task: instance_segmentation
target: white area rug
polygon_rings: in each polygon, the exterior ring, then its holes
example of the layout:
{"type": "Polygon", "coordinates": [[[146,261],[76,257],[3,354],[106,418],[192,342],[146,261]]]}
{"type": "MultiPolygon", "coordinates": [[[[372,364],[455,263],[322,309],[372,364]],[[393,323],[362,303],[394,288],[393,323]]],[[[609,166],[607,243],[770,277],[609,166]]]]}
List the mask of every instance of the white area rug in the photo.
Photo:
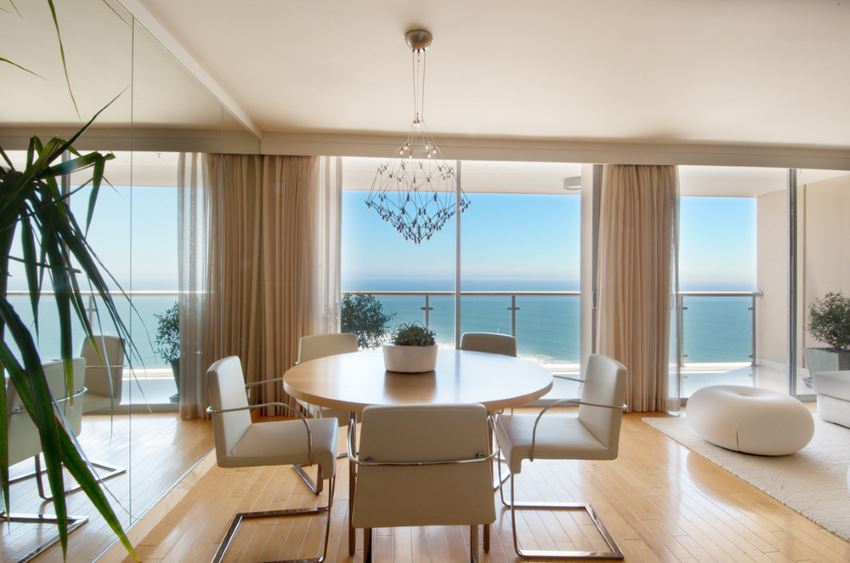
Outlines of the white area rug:
{"type": "Polygon", "coordinates": [[[738,453],[710,444],[693,431],[684,415],[680,417],[642,418],[642,420],[676,441],[720,466],[823,527],[850,541],[850,494],[848,490],[847,473],[850,466],[850,430],[821,420],[815,414],[815,434],[810,444],[794,455],[779,457],[767,457],[738,453]]]}

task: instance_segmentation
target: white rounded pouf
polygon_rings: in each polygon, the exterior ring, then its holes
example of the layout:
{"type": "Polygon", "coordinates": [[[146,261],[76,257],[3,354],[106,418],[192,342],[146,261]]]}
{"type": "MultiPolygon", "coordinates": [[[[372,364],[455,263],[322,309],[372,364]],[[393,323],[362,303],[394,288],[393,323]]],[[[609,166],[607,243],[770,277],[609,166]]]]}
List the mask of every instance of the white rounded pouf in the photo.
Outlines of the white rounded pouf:
{"type": "Polygon", "coordinates": [[[727,449],[753,454],[774,456],[791,454],[809,444],[814,432],[814,421],[811,413],[798,399],[775,392],[751,387],[735,386],[710,386],[698,390],[687,401],[687,418],[692,428],[707,441],[727,449]]]}

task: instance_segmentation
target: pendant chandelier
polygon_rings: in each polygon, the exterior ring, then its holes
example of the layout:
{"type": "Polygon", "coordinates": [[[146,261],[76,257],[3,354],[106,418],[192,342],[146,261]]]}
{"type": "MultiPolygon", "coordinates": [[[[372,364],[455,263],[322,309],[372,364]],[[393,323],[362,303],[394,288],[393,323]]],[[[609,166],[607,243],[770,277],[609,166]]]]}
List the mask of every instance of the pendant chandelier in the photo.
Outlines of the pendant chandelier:
{"type": "Polygon", "coordinates": [[[428,132],[424,122],[424,92],[426,57],[426,49],[431,45],[432,35],[428,30],[416,29],[405,33],[405,39],[412,52],[413,82],[413,121],[407,139],[398,149],[398,156],[378,166],[366,204],[369,209],[374,209],[382,219],[390,224],[406,239],[418,244],[428,240],[452,218],[458,209],[462,212],[469,206],[469,199],[461,192],[457,194],[457,178],[455,166],[443,160],[439,149],[428,132]]]}

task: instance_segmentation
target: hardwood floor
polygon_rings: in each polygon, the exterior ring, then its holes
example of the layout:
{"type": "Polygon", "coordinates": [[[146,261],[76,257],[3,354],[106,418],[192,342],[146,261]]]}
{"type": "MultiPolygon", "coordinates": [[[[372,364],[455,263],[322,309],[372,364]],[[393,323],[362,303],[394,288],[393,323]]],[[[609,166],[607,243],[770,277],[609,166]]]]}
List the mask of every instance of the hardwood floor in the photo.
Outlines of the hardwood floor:
{"type": "MultiPolygon", "coordinates": [[[[519,498],[590,501],[630,561],[850,561],[850,544],[818,526],[729,473],[642,423],[640,413],[625,416],[619,459],[607,462],[529,462],[517,480],[519,498]]],[[[181,486],[132,530],[132,536],[143,561],[209,561],[236,511],[313,506],[316,502],[288,467],[248,469],[219,469],[211,455],[201,463],[181,486]]],[[[317,555],[324,527],[323,518],[252,521],[243,525],[229,555],[231,560],[252,561],[317,555]]],[[[462,527],[376,529],[374,548],[375,561],[465,561],[468,556],[468,530],[462,527]]],[[[526,512],[518,520],[521,543],[529,548],[604,548],[591,523],[579,514],[526,512]]],[[[329,560],[348,561],[346,534],[347,461],[340,459],[329,548],[329,560]]],[[[490,552],[483,561],[514,561],[509,510],[497,510],[490,552]]],[[[120,547],[113,547],[102,560],[118,562],[126,558],[120,547]]],[[[354,560],[362,560],[362,539],[358,534],[358,549],[354,560]]],[[[326,503],[324,492],[318,502],[326,503]]]]}
{"type": "MultiPolygon", "coordinates": [[[[181,421],[176,413],[164,414],[134,414],[130,416],[87,415],[83,417],[83,429],[79,438],[84,450],[92,460],[105,462],[132,470],[104,483],[113,494],[112,504],[125,528],[159,500],[196,463],[212,448],[211,426],[207,422],[181,421]]],[[[66,495],[69,513],[89,517],[89,521],[69,536],[68,561],[90,561],[109,547],[115,536],[82,492],[66,495]]],[[[11,524],[0,527],[0,561],[16,561],[42,542],[55,536],[55,526],[24,524],[11,524]]],[[[52,503],[43,503],[37,495],[35,479],[29,479],[13,485],[10,493],[12,513],[52,513],[52,503]]],[[[61,550],[56,545],[38,557],[37,561],[62,562],[61,550]]],[[[32,469],[32,462],[26,462],[13,467],[13,476],[32,469]]]]}

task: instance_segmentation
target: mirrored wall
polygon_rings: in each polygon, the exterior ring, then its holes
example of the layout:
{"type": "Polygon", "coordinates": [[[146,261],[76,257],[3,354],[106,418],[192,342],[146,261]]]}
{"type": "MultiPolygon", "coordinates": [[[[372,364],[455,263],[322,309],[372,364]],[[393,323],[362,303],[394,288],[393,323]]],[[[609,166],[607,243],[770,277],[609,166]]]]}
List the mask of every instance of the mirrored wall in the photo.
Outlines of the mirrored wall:
{"type": "MultiPolygon", "coordinates": [[[[179,323],[173,308],[179,297],[178,263],[179,191],[185,188],[177,177],[181,153],[259,153],[259,140],[119,3],[111,0],[82,0],[56,4],[72,95],[67,87],[48,3],[38,0],[15,0],[16,10],[0,11],[0,32],[4,38],[4,56],[33,71],[37,76],[4,64],[0,69],[0,144],[18,167],[24,165],[28,137],[67,136],[102,108],[107,107],[76,145],[80,149],[114,153],[104,172],[110,185],[101,188],[86,238],[111,276],[110,285],[124,323],[129,327],[134,353],[114,361],[118,369],[87,370],[78,441],[107,487],[111,504],[125,528],[138,519],[179,481],[213,446],[209,424],[179,419],[176,402],[175,346],[172,337],[179,337],[179,323]]],[[[68,513],[89,517],[89,521],[70,535],[68,561],[93,560],[114,541],[114,535],[82,492],[67,493],[68,513]]],[[[11,523],[0,530],[0,560],[11,561],[27,557],[55,536],[54,526],[11,523]]],[[[51,513],[53,504],[39,497],[37,479],[26,476],[33,471],[34,459],[13,460],[10,500],[13,513],[51,513]]],[[[46,287],[39,318],[38,346],[45,361],[59,356],[58,317],[46,287]]],[[[80,222],[85,221],[92,189],[89,172],[64,177],[61,188],[70,194],[71,209],[80,222]]],[[[10,271],[9,295],[24,320],[34,328],[23,268],[10,271]]],[[[117,332],[103,314],[96,314],[97,301],[84,289],[90,319],[105,337],[117,332]]],[[[82,326],[75,326],[73,348],[83,356],[82,326]]],[[[59,559],[58,546],[52,546],[49,558],[59,559]]]]}

